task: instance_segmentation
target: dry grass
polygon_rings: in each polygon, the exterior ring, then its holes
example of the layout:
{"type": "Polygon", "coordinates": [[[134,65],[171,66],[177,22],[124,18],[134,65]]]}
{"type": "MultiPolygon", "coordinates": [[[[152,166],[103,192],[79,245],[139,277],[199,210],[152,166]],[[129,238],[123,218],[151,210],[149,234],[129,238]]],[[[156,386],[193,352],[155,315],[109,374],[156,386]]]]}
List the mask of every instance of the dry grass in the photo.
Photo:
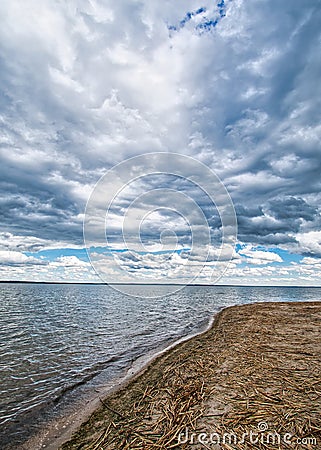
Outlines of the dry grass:
{"type": "Polygon", "coordinates": [[[79,449],[87,450],[164,449],[257,449],[321,449],[321,302],[308,303],[267,303],[228,308],[220,313],[210,331],[178,346],[154,362],[144,373],[125,388],[103,400],[102,405],[80,429],[70,441],[63,445],[62,450],[79,449]],[[190,442],[179,444],[178,437],[187,427],[190,433],[217,433],[221,438],[220,446],[209,442],[203,444],[190,442]],[[286,432],[291,434],[291,445],[283,441],[267,444],[264,440],[267,432],[278,433],[282,438],[286,432]],[[252,431],[258,435],[258,443],[240,442],[241,436],[252,431]],[[233,433],[238,439],[230,443],[221,441],[224,433],[233,433]],[[296,439],[315,438],[318,444],[299,444],[296,439]],[[268,430],[264,433],[258,430],[259,423],[268,425],[268,430]]]}

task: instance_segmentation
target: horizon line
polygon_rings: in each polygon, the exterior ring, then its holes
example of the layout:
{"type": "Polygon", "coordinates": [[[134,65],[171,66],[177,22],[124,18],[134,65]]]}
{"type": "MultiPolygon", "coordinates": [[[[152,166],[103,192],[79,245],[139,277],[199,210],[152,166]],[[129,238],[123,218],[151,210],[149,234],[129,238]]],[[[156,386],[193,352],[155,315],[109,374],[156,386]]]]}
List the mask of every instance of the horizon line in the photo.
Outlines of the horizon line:
{"type": "Polygon", "coordinates": [[[278,287],[301,288],[321,288],[321,285],[266,285],[244,284],[225,284],[193,283],[188,284],[182,283],[120,283],[95,282],[59,281],[38,281],[16,280],[0,280],[0,284],[46,284],[77,285],[93,285],[120,286],[180,286],[185,287],[192,286],[219,287],[278,287]]]}

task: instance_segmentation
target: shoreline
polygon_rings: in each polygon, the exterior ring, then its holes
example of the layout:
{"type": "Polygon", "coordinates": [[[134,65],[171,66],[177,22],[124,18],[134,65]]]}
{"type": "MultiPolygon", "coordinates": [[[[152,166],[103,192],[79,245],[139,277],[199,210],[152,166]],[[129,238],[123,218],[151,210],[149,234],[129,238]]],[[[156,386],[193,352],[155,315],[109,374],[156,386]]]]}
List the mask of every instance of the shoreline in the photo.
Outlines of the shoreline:
{"type": "MultiPolygon", "coordinates": [[[[38,450],[42,449],[49,450],[57,450],[66,442],[71,439],[72,435],[78,430],[85,421],[89,419],[94,412],[101,406],[103,399],[127,387],[132,382],[144,374],[149,367],[151,365],[165,354],[169,352],[177,346],[209,331],[212,327],[215,319],[222,309],[219,309],[215,314],[210,317],[206,324],[197,331],[181,337],[173,342],[167,344],[163,344],[136,359],[132,363],[125,371],[123,375],[119,376],[100,388],[99,393],[96,389],[90,399],[86,400],[86,404],[76,405],[77,409],[67,417],[66,415],[53,420],[49,420],[47,427],[42,427],[22,444],[14,447],[15,450],[38,450]]],[[[9,450],[14,449],[10,445],[7,448],[9,450]]]]}
{"type": "MultiPolygon", "coordinates": [[[[262,424],[281,439],[287,434],[293,439],[313,439],[321,443],[321,429],[319,422],[321,407],[319,400],[321,393],[321,344],[319,339],[321,328],[321,302],[267,302],[228,307],[222,310],[216,315],[211,328],[203,333],[177,345],[154,360],[138,375],[116,391],[108,395],[92,415],[60,449],[66,450],[100,448],[108,449],[133,448],[220,448],[224,449],[267,448],[264,442],[255,446],[234,443],[234,447],[197,445],[188,440],[187,429],[205,435],[208,430],[215,431],[217,435],[229,432],[238,437],[243,430],[254,432],[262,424]],[[178,443],[177,438],[185,432],[185,444],[178,443]]],[[[259,434],[264,440],[263,428],[259,434]]],[[[314,448],[310,444],[301,448],[314,448]]],[[[280,448],[278,444],[269,448],[280,448]]]]}

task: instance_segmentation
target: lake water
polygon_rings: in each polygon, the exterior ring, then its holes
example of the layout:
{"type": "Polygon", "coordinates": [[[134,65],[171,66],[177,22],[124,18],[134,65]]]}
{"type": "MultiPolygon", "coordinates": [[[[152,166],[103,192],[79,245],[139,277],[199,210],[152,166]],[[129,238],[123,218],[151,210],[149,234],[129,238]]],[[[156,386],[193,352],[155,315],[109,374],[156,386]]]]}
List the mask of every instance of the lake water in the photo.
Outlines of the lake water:
{"type": "Polygon", "coordinates": [[[0,285],[0,441],[3,448],[16,447],[53,417],[63,413],[74,402],[91,396],[103,386],[124,375],[133,362],[143,355],[149,356],[158,349],[170,344],[183,336],[189,335],[205,328],[211,317],[222,308],[230,305],[261,301],[298,301],[321,300],[321,288],[257,287],[189,286],[173,294],[159,298],[146,298],[146,294],[167,293],[169,288],[165,286],[140,286],[143,297],[129,297],[105,285],[18,284],[5,283],[0,285]]]}

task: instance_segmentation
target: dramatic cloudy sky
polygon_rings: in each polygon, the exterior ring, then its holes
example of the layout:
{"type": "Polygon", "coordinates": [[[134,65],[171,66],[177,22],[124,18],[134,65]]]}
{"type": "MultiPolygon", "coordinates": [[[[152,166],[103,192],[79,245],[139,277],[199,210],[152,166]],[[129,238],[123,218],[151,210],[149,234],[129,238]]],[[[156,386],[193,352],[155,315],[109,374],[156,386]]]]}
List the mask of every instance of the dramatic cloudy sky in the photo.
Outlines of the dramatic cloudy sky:
{"type": "MultiPolygon", "coordinates": [[[[107,182],[121,181],[124,185],[107,218],[100,207],[107,229],[108,245],[91,234],[88,251],[106,280],[131,281],[131,277],[184,282],[197,274],[196,281],[205,282],[231,258],[227,271],[219,283],[321,285],[321,121],[321,2],[317,0],[222,0],[218,2],[206,0],[122,0],[117,2],[109,0],[3,0],[0,4],[0,205],[1,211],[0,246],[0,276],[2,280],[99,281],[89,261],[83,238],[85,207],[96,183],[111,168],[124,160],[150,152],[168,153],[168,167],[162,159],[153,159],[153,167],[159,174],[151,173],[147,163],[145,178],[135,179],[135,170],[129,170],[119,178],[113,172],[107,182]],[[205,167],[210,169],[222,180],[234,204],[238,225],[237,243],[234,250],[232,234],[226,248],[220,252],[219,242],[223,234],[219,200],[216,208],[211,205],[207,190],[190,180],[190,159],[185,163],[177,155],[195,158],[195,182],[203,180],[196,162],[204,164],[204,184],[210,186],[205,167]],[[122,237],[125,220],[128,237],[122,237]],[[195,232],[192,252],[191,231],[195,232]],[[135,240],[138,228],[141,241],[135,240]]],[[[225,228],[232,227],[228,217],[225,228]]]]}

